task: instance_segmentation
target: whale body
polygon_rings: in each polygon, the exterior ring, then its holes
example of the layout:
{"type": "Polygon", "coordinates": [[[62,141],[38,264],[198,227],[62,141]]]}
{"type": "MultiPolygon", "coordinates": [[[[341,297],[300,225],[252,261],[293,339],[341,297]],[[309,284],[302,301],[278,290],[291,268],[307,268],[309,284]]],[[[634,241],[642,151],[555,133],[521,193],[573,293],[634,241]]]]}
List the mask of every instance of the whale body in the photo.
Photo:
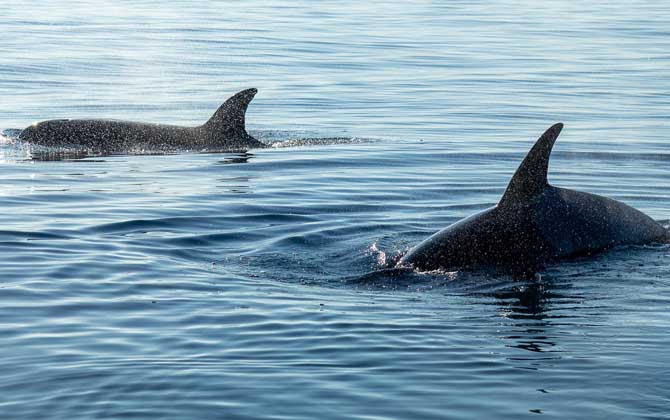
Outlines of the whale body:
{"type": "Polygon", "coordinates": [[[548,162],[553,145],[564,125],[558,123],[551,127],[538,139],[513,176],[503,196],[497,205],[453,224],[436,233],[414,247],[397,262],[398,267],[410,267],[421,271],[444,270],[489,266],[529,272],[539,268],[546,262],[580,256],[588,256],[615,246],[661,242],[670,242],[668,231],[656,221],[638,210],[618,201],[593,194],[552,186],[547,183],[548,162]]]}
{"type": "Polygon", "coordinates": [[[212,149],[228,151],[238,151],[253,148],[263,148],[268,146],[251,136],[245,130],[245,113],[250,102],[258,91],[252,88],[239,92],[226,101],[205,124],[195,127],[189,127],[128,121],[97,119],[62,119],[39,122],[28,127],[19,134],[19,141],[51,147],[74,147],[105,152],[116,152],[137,149],[212,149]]]}

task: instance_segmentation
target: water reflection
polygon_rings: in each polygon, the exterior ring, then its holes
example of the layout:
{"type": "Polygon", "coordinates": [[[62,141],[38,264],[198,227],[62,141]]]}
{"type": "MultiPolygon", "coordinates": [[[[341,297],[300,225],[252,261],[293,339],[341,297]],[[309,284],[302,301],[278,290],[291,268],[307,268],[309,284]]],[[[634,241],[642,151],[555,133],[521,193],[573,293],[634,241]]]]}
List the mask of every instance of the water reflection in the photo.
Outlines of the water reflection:
{"type": "Polygon", "coordinates": [[[239,164],[248,163],[249,160],[255,157],[254,153],[248,152],[242,152],[232,156],[228,156],[223,159],[218,161],[217,164],[227,165],[232,164],[239,164]]]}
{"type": "Polygon", "coordinates": [[[218,178],[216,188],[220,188],[224,189],[228,192],[236,194],[248,194],[252,192],[250,184],[250,177],[246,176],[237,176],[239,177],[218,178]]]}
{"type": "Polygon", "coordinates": [[[551,290],[546,290],[548,286],[543,282],[529,282],[511,286],[509,288],[497,291],[491,294],[497,299],[498,303],[501,307],[500,311],[502,317],[513,319],[542,319],[546,318],[546,308],[550,301],[551,290]]]}
{"type": "Polygon", "coordinates": [[[547,313],[547,308],[551,302],[549,286],[542,282],[526,282],[522,284],[514,285],[491,293],[499,307],[499,317],[510,320],[520,320],[511,324],[513,328],[520,327],[514,334],[504,338],[518,342],[510,346],[536,352],[541,352],[545,346],[553,346],[555,344],[547,341],[546,330],[550,325],[549,317],[547,313]]]}
{"type": "MultiPolygon", "coordinates": [[[[22,161],[26,162],[37,161],[50,162],[54,161],[105,162],[103,158],[107,157],[130,156],[162,156],[183,154],[189,152],[170,150],[149,151],[145,150],[135,151],[130,151],[127,153],[108,153],[75,148],[70,148],[56,149],[22,144],[9,140],[4,147],[0,147],[0,157],[3,161],[10,162],[22,161]]],[[[220,164],[237,164],[248,163],[249,160],[254,157],[253,153],[241,152],[232,156],[227,157],[217,162],[220,164]]],[[[231,153],[228,151],[216,151],[209,150],[198,152],[199,153],[210,154],[215,153],[231,153]]]]}

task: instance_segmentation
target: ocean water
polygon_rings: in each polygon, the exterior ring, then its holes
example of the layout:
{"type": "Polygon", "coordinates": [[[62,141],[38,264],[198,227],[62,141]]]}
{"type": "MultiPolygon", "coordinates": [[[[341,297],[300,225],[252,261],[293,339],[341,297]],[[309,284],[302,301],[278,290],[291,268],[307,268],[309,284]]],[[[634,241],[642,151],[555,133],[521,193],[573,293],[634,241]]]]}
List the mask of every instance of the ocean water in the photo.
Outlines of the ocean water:
{"type": "Polygon", "coordinates": [[[396,274],[382,270],[411,246],[449,223],[496,203],[525,152],[546,127],[560,120],[566,124],[551,159],[550,181],[556,185],[605,195],[629,203],[666,224],[670,216],[670,6],[665,2],[478,2],[192,2],[122,1],[22,2],[9,0],[0,11],[0,189],[0,419],[183,419],[194,418],[257,419],[517,419],[521,418],[670,419],[670,247],[657,245],[620,248],[593,258],[549,265],[536,280],[520,280],[493,273],[396,274]],[[38,153],[14,141],[20,130],[35,121],[56,118],[102,117],[190,125],[202,124],[227,97],[248,86],[260,89],[247,114],[247,128],[273,148],[237,153],[89,156],[38,153]]]}

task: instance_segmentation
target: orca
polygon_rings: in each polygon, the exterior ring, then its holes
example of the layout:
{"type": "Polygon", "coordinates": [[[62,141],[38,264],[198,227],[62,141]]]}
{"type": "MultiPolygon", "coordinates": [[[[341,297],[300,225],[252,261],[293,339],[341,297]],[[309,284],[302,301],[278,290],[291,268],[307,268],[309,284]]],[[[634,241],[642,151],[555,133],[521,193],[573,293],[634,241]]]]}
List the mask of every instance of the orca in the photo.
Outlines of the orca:
{"type": "Polygon", "coordinates": [[[548,262],[582,256],[589,256],[616,246],[653,243],[670,243],[670,236],[665,228],[644,213],[616,200],[584,192],[552,186],[547,181],[549,158],[554,144],[564,125],[559,123],[549,128],[536,142],[517,169],[498,204],[455,223],[434,234],[408,251],[396,264],[396,268],[412,268],[418,271],[453,270],[486,267],[508,269],[513,272],[531,274],[548,262]]]}
{"type": "Polygon", "coordinates": [[[204,125],[192,127],[115,120],[97,119],[62,119],[39,122],[28,127],[19,134],[19,141],[50,147],[73,147],[102,152],[119,152],[137,150],[193,150],[214,149],[218,151],[245,151],[252,148],[264,148],[268,146],[249,135],[245,128],[245,115],[248,105],[258,91],[254,87],[237,93],[226,101],[204,125]]]}

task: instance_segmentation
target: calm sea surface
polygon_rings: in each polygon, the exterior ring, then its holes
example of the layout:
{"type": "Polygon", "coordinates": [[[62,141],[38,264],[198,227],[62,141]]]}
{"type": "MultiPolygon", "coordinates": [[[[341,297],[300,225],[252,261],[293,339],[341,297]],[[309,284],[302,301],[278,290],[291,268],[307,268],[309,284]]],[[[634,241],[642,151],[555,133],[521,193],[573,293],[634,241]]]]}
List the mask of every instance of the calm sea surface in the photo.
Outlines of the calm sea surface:
{"type": "Polygon", "coordinates": [[[458,219],[496,203],[522,156],[546,127],[561,120],[566,126],[551,160],[550,181],[557,185],[605,195],[629,203],[666,224],[670,216],[670,4],[661,1],[517,2],[297,2],[8,1],[0,9],[0,128],[5,134],[0,159],[0,419],[263,419],[525,419],[670,419],[670,247],[658,245],[618,249],[595,258],[548,266],[538,281],[523,281],[489,273],[391,274],[380,271],[408,247],[458,219]],[[190,125],[202,124],[227,97],[248,86],[260,89],[246,116],[249,131],[276,147],[241,154],[192,152],[166,155],[87,157],[39,154],[13,141],[20,129],[39,119],[101,117],[190,125]]]}

